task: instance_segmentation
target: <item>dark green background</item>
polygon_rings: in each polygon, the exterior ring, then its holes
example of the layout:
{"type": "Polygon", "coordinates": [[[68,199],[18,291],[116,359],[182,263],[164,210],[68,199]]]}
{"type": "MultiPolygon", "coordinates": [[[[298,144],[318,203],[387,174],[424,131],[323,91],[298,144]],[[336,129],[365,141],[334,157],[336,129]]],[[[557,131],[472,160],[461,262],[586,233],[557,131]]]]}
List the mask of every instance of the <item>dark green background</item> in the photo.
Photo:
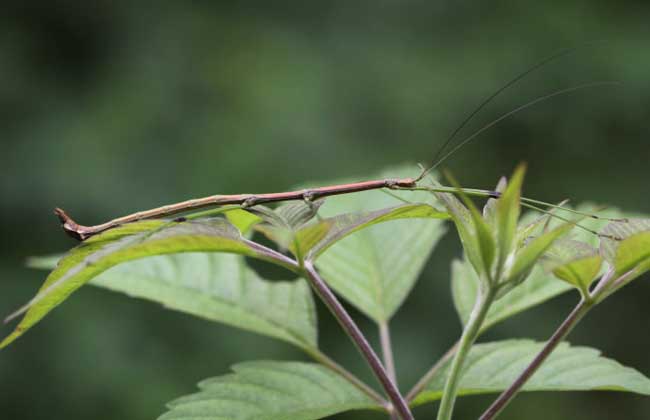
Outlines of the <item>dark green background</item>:
{"type": "MultiPolygon", "coordinates": [[[[50,210],[59,205],[88,223],[192,197],[221,193],[280,191],[298,183],[364,176],[392,164],[430,160],[446,135],[487,94],[519,72],[557,50],[594,41],[606,41],[554,62],[509,90],[472,123],[474,129],[531,98],[564,87],[597,80],[621,80],[624,85],[589,90],[561,97],[526,111],[492,129],[446,164],[465,186],[488,188],[521,161],[530,163],[525,194],[544,200],[590,200],[649,214],[650,4],[646,1],[509,1],[145,2],[114,1],[46,2],[3,2],[0,18],[0,227],[2,235],[0,313],[7,314],[33,296],[46,274],[23,268],[25,256],[60,252],[74,245],[60,230],[50,210]]],[[[255,359],[305,359],[303,355],[288,345],[173,312],[101,290],[85,287],[43,322],[0,355],[0,419],[153,419],[162,412],[165,401],[192,391],[197,380],[227,372],[230,363],[255,359]]],[[[449,260],[460,252],[456,236],[448,234],[433,256],[412,296],[392,323],[401,385],[407,388],[460,333],[448,293],[449,260]]],[[[573,343],[593,346],[649,375],[649,280],[646,276],[597,309],[570,338],[573,343]]],[[[650,398],[614,393],[535,393],[521,396],[505,413],[503,419],[649,419],[650,398]]],[[[577,298],[572,294],[496,327],[485,339],[512,337],[546,338],[577,298]]],[[[367,370],[329,315],[321,307],[322,344],[337,359],[368,379],[367,370]]],[[[458,419],[475,418],[492,396],[462,398],[458,405],[458,419]]],[[[429,405],[415,411],[418,418],[433,418],[435,408],[429,405]]],[[[363,327],[375,338],[373,325],[354,312],[363,327]]],[[[353,414],[338,419],[382,418],[376,414],[353,414]]]]}

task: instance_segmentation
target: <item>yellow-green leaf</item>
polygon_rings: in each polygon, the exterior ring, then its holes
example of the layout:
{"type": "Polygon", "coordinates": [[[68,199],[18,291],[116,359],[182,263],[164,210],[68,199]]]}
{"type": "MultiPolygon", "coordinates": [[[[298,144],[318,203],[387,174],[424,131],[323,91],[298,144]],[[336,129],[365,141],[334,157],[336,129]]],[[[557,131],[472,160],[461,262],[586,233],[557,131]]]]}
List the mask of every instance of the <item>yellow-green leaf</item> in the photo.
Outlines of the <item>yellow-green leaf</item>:
{"type": "MultiPolygon", "coordinates": [[[[650,396],[650,379],[634,369],[622,365],[614,360],[602,357],[598,350],[586,347],[573,347],[564,341],[551,354],[545,362],[523,387],[521,391],[572,391],[605,390],[629,392],[650,396]]],[[[468,355],[459,390],[459,396],[500,392],[509,387],[545,345],[524,339],[514,339],[474,345],[468,355]]],[[[424,391],[415,398],[414,405],[436,400],[441,397],[450,363],[446,362],[431,379],[424,391]]]]}
{"type": "MultiPolygon", "coordinates": [[[[154,256],[119,264],[91,279],[88,284],[161,304],[167,309],[178,311],[201,318],[286,341],[310,352],[317,348],[317,318],[310,288],[304,278],[291,281],[267,281],[246,265],[244,256],[233,254],[209,252],[198,252],[154,256]]],[[[33,268],[53,270],[62,256],[31,257],[27,264],[33,268]]]]}
{"type": "Polygon", "coordinates": [[[523,180],[525,173],[525,165],[519,165],[516,169],[505,190],[496,203],[496,235],[499,254],[499,258],[497,266],[497,272],[501,271],[507,259],[515,247],[515,239],[518,221],[520,213],[520,199],[523,180]]]}
{"type": "MultiPolygon", "coordinates": [[[[316,224],[316,226],[321,225],[327,227],[326,235],[321,240],[314,244],[307,258],[312,260],[316,258],[334,244],[349,235],[362,229],[381,223],[396,220],[417,218],[428,219],[445,219],[449,218],[449,214],[439,210],[428,204],[416,203],[418,204],[406,204],[375,211],[354,213],[349,213],[326,219],[316,224]]],[[[303,231],[318,229],[313,226],[309,226],[297,232],[307,237],[313,234],[303,231]]]]}
{"type": "Polygon", "coordinates": [[[341,376],[324,366],[312,363],[267,361],[256,361],[237,364],[232,367],[233,373],[204,380],[199,385],[201,391],[177,399],[168,404],[169,411],[158,420],[312,420],[327,418],[343,411],[364,409],[381,410],[380,406],[357,388],[341,376]]]}
{"type": "Polygon", "coordinates": [[[566,223],[556,228],[541,235],[532,240],[527,246],[517,252],[514,263],[508,274],[508,281],[518,282],[527,275],[538,260],[555,241],[567,233],[573,228],[573,224],[566,223]]]}
{"type": "Polygon", "coordinates": [[[602,257],[599,255],[593,255],[591,256],[582,258],[568,262],[557,267],[553,270],[554,275],[579,289],[584,298],[588,296],[589,287],[598,275],[602,265],[602,257]]]}
{"type": "Polygon", "coordinates": [[[650,231],[647,231],[635,234],[622,241],[617,248],[614,263],[616,274],[620,276],[632,270],[636,270],[634,276],[637,277],[650,269],[650,231]]]}
{"type": "Polygon", "coordinates": [[[225,219],[218,218],[201,221],[191,221],[179,223],[171,223],[167,221],[145,221],[128,224],[108,231],[88,239],[72,250],[62,258],[57,267],[48,277],[36,296],[9,318],[25,313],[24,317],[14,331],[0,343],[0,348],[5,347],[34,325],[71,294],[94,277],[111,267],[124,262],[154,255],[159,255],[182,252],[197,252],[202,251],[235,253],[281,263],[288,268],[292,268],[288,262],[276,258],[262,247],[244,239],[236,228],[225,219]]]}

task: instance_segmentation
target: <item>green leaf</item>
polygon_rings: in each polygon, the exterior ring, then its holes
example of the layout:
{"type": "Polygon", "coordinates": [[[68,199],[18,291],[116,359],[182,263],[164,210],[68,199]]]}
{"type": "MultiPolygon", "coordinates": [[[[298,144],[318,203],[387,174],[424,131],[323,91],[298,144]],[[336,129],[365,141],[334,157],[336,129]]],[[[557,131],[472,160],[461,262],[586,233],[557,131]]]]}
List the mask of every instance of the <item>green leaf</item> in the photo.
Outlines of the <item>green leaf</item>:
{"type": "Polygon", "coordinates": [[[518,283],[524,279],[538,260],[549,248],[557,240],[568,233],[574,226],[572,223],[566,223],[535,238],[527,245],[516,253],[514,262],[512,267],[507,274],[509,282],[518,283]]]}
{"type": "MultiPolygon", "coordinates": [[[[567,283],[557,281],[540,267],[535,267],[527,279],[515,287],[507,294],[492,304],[480,331],[484,331],[501,321],[540,304],[571,289],[567,283]]],[[[467,322],[475,302],[480,285],[479,278],[470,263],[466,261],[456,260],[452,263],[452,292],[455,306],[463,325],[467,322]]]]}
{"type": "Polygon", "coordinates": [[[650,269],[650,230],[635,234],[627,238],[620,243],[616,251],[616,255],[614,261],[614,267],[616,271],[616,275],[620,276],[632,270],[635,270],[634,277],[637,277],[650,269]]]}
{"type": "Polygon", "coordinates": [[[232,367],[234,373],[202,381],[199,385],[200,392],[180,398],[168,404],[169,411],[158,420],[196,420],[200,419],[223,420],[308,420],[324,418],[344,411],[364,409],[380,409],[376,403],[337,374],[323,366],[310,363],[263,361],[240,363],[232,367]]]}
{"type": "Polygon", "coordinates": [[[598,275],[602,265],[602,258],[599,254],[590,256],[574,260],[559,266],[554,269],[553,272],[557,277],[576,287],[586,299],[589,294],[589,287],[598,275]]]}
{"type": "Polygon", "coordinates": [[[627,219],[624,221],[608,223],[600,233],[603,235],[600,242],[600,255],[613,266],[615,265],[616,253],[618,247],[623,240],[639,233],[647,231],[650,231],[650,219],[627,219]]]}
{"type": "MultiPolygon", "coordinates": [[[[190,314],[202,318],[287,341],[309,351],[317,347],[317,336],[316,313],[309,285],[302,279],[291,281],[265,281],[247,266],[242,256],[219,253],[184,253],[150,257],[139,260],[127,262],[111,268],[91,280],[88,284],[163,304],[166,308],[190,314]]],[[[32,268],[49,269],[54,267],[61,256],[31,258],[28,263],[32,268]]]]}
{"type": "MultiPolygon", "coordinates": [[[[486,203],[483,209],[483,216],[487,223],[495,230],[497,225],[496,214],[496,207],[498,202],[498,198],[489,198],[486,203]]],[[[505,190],[507,186],[507,180],[505,177],[501,177],[494,191],[502,194],[505,190]]]]}
{"type": "Polygon", "coordinates": [[[299,261],[304,261],[306,255],[311,250],[329,234],[333,222],[329,220],[307,226],[295,232],[293,243],[290,248],[291,252],[296,255],[299,261]]]}
{"type": "Polygon", "coordinates": [[[480,272],[485,274],[490,281],[492,278],[492,264],[496,251],[496,246],[491,226],[487,224],[482,215],[472,201],[462,190],[459,184],[449,173],[447,177],[455,188],[457,188],[457,192],[464,204],[469,209],[472,222],[473,230],[477,238],[478,249],[481,256],[482,264],[483,268],[480,272]]]}
{"type": "Polygon", "coordinates": [[[491,231],[488,225],[485,223],[476,209],[471,209],[475,228],[477,235],[480,253],[482,258],[485,273],[491,278],[492,261],[493,262],[495,254],[495,242],[491,231]]]}
{"type": "Polygon", "coordinates": [[[289,226],[293,228],[299,228],[316,216],[320,207],[321,207],[325,200],[312,201],[314,202],[296,201],[287,203],[278,207],[275,211],[287,224],[289,226]]]}
{"type": "Polygon", "coordinates": [[[318,226],[311,229],[306,229],[300,234],[297,232],[310,220],[315,217],[324,200],[319,200],[314,202],[292,202],[282,205],[274,210],[264,206],[256,206],[249,209],[250,212],[258,215],[264,222],[256,225],[256,229],[278,245],[283,250],[290,250],[299,262],[303,262],[306,251],[323,237],[327,232],[326,226],[318,226]]]}
{"type": "MultiPolygon", "coordinates": [[[[0,343],[1,349],[23,334],[72,293],[90,280],[113,266],[125,262],[150,256],[184,252],[198,252],[202,251],[235,253],[279,263],[281,261],[258,245],[244,239],[236,228],[224,219],[217,218],[200,221],[172,223],[166,221],[145,221],[127,224],[92,237],[74,248],[62,258],[57,267],[48,277],[35,297],[9,318],[25,313],[24,317],[14,331],[0,343]]],[[[282,260],[281,264],[290,269],[294,268],[288,263],[282,260]]]]}
{"type": "MultiPolygon", "coordinates": [[[[433,248],[445,231],[441,219],[430,218],[425,214],[413,219],[403,220],[394,220],[389,223],[376,224],[360,231],[341,240],[338,233],[333,237],[338,240],[332,245],[327,237],[324,243],[331,246],[316,259],[316,266],[328,284],[348,301],[377,322],[383,322],[389,319],[399,307],[413,286],[433,248]]],[[[322,217],[331,217],[353,211],[368,213],[408,202],[420,202],[431,206],[435,199],[429,194],[413,191],[390,191],[400,199],[379,191],[368,191],[355,194],[329,198],[319,211],[322,217]]],[[[406,212],[402,217],[412,211],[424,212],[433,217],[443,216],[432,215],[432,207],[425,207],[421,205],[406,205],[400,211],[406,212]]],[[[380,174],[378,178],[394,178],[403,174],[412,175],[413,169],[408,168],[380,174]]],[[[323,248],[319,247],[311,252],[316,256],[323,248]]],[[[333,227],[331,231],[331,235],[338,231],[333,227]]],[[[352,233],[344,228],[343,233],[352,233]]]]}
{"type": "Polygon", "coordinates": [[[549,247],[540,260],[542,264],[548,271],[552,271],[556,268],[576,260],[590,257],[597,253],[597,249],[586,243],[572,239],[566,238],[562,238],[557,240],[549,247]]]}
{"type": "MultiPolygon", "coordinates": [[[[600,351],[586,347],[571,347],[566,343],[561,343],[524,386],[522,391],[577,391],[606,390],[631,392],[644,395],[650,395],[650,380],[634,369],[624,366],[613,360],[600,356],[600,351]]],[[[506,340],[473,346],[468,356],[461,381],[459,395],[468,395],[500,392],[507,388],[519,375],[545,345],[531,340],[506,340]]],[[[449,361],[437,373],[427,385],[424,391],[415,398],[414,405],[436,400],[441,397],[449,365],[449,361]]]]}
{"type": "MultiPolygon", "coordinates": [[[[457,229],[462,246],[465,254],[477,273],[483,272],[483,261],[480,250],[480,245],[474,231],[471,213],[453,194],[449,193],[433,192],[433,194],[445,207],[451,216],[457,229]]],[[[439,183],[432,181],[433,187],[441,187],[439,183]]]]}
{"type": "Polygon", "coordinates": [[[244,234],[248,233],[254,226],[262,221],[262,218],[254,214],[242,209],[236,209],[225,212],[228,221],[232,224],[244,234]]]}
{"type": "Polygon", "coordinates": [[[304,252],[309,251],[308,259],[315,260],[332,245],[350,235],[361,230],[380,223],[404,219],[447,219],[449,215],[427,204],[406,204],[379,210],[366,212],[349,213],[328,218],[314,225],[310,225],[297,232],[300,237],[314,237],[313,231],[326,232],[326,235],[322,235],[318,240],[300,241],[304,252]]]}
{"type": "Polygon", "coordinates": [[[519,165],[507,185],[503,193],[496,203],[496,234],[499,253],[499,258],[497,268],[497,273],[500,273],[509,256],[514,249],[515,245],[515,238],[520,211],[520,198],[522,185],[525,172],[525,165],[519,165]]]}

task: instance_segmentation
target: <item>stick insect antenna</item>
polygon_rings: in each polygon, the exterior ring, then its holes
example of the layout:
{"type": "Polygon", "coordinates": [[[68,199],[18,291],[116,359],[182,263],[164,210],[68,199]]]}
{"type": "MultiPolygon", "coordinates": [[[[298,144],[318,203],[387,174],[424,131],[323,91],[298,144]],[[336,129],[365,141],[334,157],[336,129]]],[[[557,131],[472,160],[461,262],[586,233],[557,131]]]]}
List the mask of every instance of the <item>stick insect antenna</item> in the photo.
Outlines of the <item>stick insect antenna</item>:
{"type": "Polygon", "coordinates": [[[560,58],[576,51],[585,45],[562,50],[545,58],[516,76],[495,91],[487,97],[469,114],[465,118],[450,135],[436,153],[432,161],[432,165],[425,169],[423,168],[421,174],[416,178],[416,182],[422,180],[427,174],[438,166],[452,154],[460,148],[458,147],[454,148],[451,152],[439,159],[443,152],[452,142],[458,133],[486,106],[490,103],[503,92],[516,83],[535,71],[549,63],[560,58]]]}
{"type": "Polygon", "coordinates": [[[620,85],[620,82],[616,81],[599,81],[579,85],[555,91],[545,95],[540,96],[502,115],[496,119],[485,125],[462,141],[446,154],[441,157],[438,161],[421,174],[418,179],[422,179],[427,173],[435,169],[462,147],[474,139],[483,132],[505,119],[532,106],[557,96],[588,88],[612,85],[620,85]]]}

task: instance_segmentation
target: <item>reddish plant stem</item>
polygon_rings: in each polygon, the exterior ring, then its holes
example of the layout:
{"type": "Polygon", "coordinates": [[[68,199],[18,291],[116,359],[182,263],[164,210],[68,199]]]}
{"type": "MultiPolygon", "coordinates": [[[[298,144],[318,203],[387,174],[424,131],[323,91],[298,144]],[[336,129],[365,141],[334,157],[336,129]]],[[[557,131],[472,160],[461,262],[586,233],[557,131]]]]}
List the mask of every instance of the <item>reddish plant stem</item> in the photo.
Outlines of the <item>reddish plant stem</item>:
{"type": "Polygon", "coordinates": [[[240,205],[247,207],[265,203],[294,200],[304,200],[309,201],[324,197],[383,188],[411,188],[416,186],[417,180],[412,178],[386,179],[344,184],[287,192],[259,194],[217,195],[202,198],[194,199],[135,213],[108,221],[104,223],[92,226],[86,226],[78,224],[60,208],[56,208],[54,212],[58,217],[65,232],[76,239],[82,241],[94,235],[123,224],[148,219],[158,218],[212,206],[233,205],[240,205]]]}
{"type": "Polygon", "coordinates": [[[396,386],[387,373],[379,358],[372,348],[364,335],[334,294],[322,279],[311,262],[307,260],[304,265],[304,269],[309,281],[316,292],[333,314],[344,330],[351,339],[367,362],[392,403],[394,411],[404,420],[413,420],[413,416],[404,398],[400,393],[396,386]]]}
{"type": "Polygon", "coordinates": [[[530,378],[550,355],[553,351],[589,310],[593,304],[591,301],[582,299],[547,342],[543,348],[520,375],[492,404],[481,416],[479,420],[490,420],[496,417],[507,405],[530,378]]]}

